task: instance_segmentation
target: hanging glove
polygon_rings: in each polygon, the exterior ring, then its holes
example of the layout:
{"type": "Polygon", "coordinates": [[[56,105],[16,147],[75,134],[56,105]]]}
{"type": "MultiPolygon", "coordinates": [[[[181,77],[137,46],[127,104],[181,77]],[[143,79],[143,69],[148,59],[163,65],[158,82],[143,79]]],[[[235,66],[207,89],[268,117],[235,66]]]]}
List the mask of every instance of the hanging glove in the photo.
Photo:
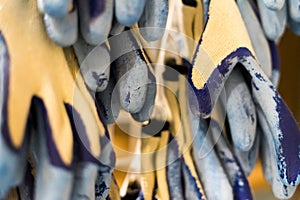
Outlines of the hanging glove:
{"type": "Polygon", "coordinates": [[[100,152],[100,136],[105,134],[105,129],[103,125],[98,119],[93,101],[89,94],[79,73],[73,54],[54,45],[45,35],[42,22],[37,12],[36,1],[21,2],[13,0],[3,3],[3,9],[0,14],[1,44],[1,100],[1,111],[0,161],[1,169],[5,169],[7,173],[1,173],[1,190],[7,190],[12,187],[19,185],[25,173],[27,154],[29,149],[33,155],[36,171],[36,183],[35,198],[40,199],[66,199],[70,198],[74,181],[71,167],[80,163],[88,163],[97,166],[99,162],[100,152]],[[76,152],[80,152],[75,162],[73,154],[73,147],[76,152]],[[32,140],[33,147],[28,148],[29,144],[29,139],[32,140]],[[27,71],[31,74],[28,80],[27,71]],[[23,56],[25,51],[28,56],[23,56]],[[19,16],[23,16],[21,22],[19,16]]]}
{"type": "Polygon", "coordinates": [[[210,1],[210,15],[199,45],[198,50],[194,58],[193,67],[189,76],[189,80],[197,97],[198,101],[193,100],[191,103],[193,113],[206,117],[210,116],[212,110],[220,94],[229,75],[238,62],[245,69],[245,73],[252,93],[252,97],[255,103],[255,108],[263,110],[266,120],[270,127],[276,151],[277,170],[280,175],[281,181],[287,185],[299,185],[299,168],[300,164],[299,156],[300,132],[296,122],[286,105],[277,92],[272,84],[259,66],[254,58],[255,55],[242,20],[234,1],[229,0],[220,2],[210,1]],[[223,24],[222,28],[214,25],[222,20],[223,24]],[[229,45],[225,47],[217,45],[225,43],[229,45]],[[216,34],[221,32],[225,34],[216,34]]]}

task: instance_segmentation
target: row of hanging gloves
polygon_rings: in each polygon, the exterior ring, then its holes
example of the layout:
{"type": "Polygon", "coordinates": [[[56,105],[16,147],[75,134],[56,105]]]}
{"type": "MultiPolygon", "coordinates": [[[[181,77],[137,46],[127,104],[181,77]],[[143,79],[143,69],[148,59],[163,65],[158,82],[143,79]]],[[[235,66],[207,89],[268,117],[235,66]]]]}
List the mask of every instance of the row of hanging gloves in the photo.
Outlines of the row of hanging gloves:
{"type": "MultiPolygon", "coordinates": [[[[176,30],[189,36],[189,38],[169,31],[166,45],[162,44],[162,48],[174,54],[165,56],[165,64],[176,69],[184,74],[188,71],[187,76],[163,69],[163,82],[156,73],[157,82],[166,86],[164,94],[158,92],[157,100],[167,99],[167,104],[159,105],[159,109],[169,107],[165,113],[172,113],[167,117],[168,127],[164,126],[160,133],[154,137],[142,139],[142,153],[151,154],[142,161],[142,170],[141,187],[139,199],[252,199],[251,190],[247,181],[247,177],[253,169],[259,156],[261,161],[264,175],[266,179],[272,186],[274,197],[281,199],[287,199],[293,196],[299,182],[299,152],[300,134],[298,125],[282,99],[276,90],[279,78],[279,64],[275,41],[278,42],[285,28],[287,7],[285,1],[281,5],[246,1],[210,1],[203,4],[206,14],[204,30],[200,29],[202,23],[197,23],[196,14],[184,6],[174,11],[175,15],[182,12],[183,19],[177,19],[177,23],[167,26],[167,30],[176,30]],[[259,18],[267,13],[273,13],[271,18],[259,18]],[[170,57],[175,57],[179,63],[169,62],[170,57]],[[285,15],[279,15],[280,10],[284,10],[285,15]],[[190,42],[191,38],[199,43],[190,42]]],[[[155,128],[150,129],[146,126],[142,130],[142,136],[152,135],[155,128]]],[[[152,117],[156,121],[165,122],[155,108],[152,117]]],[[[296,20],[296,15],[290,15],[290,25],[293,31],[297,26],[292,27],[292,22],[296,20]]],[[[175,17],[171,12],[169,16],[176,21],[175,17]]],[[[175,9],[171,5],[169,10],[175,9]]]]}
{"type": "MultiPolygon", "coordinates": [[[[49,36],[53,41],[62,46],[68,46],[75,43],[80,34],[89,45],[97,45],[106,40],[109,34],[114,35],[119,33],[123,30],[125,26],[129,27],[138,22],[139,28],[155,27],[164,28],[165,23],[168,11],[168,1],[159,1],[133,0],[127,1],[123,0],[109,1],[92,1],[88,2],[80,0],[76,3],[71,0],[49,1],[51,0],[38,0],[39,11],[43,13],[44,22],[49,36]],[[159,16],[159,19],[153,16],[159,16]]],[[[257,0],[255,12],[257,14],[267,38],[273,41],[278,41],[283,33],[287,24],[296,34],[300,34],[299,27],[300,19],[299,2],[295,0],[278,0],[274,1],[266,0],[257,0]]],[[[146,40],[151,41],[157,40],[162,36],[163,32],[151,32],[141,32],[146,40]]],[[[204,17],[207,21],[210,0],[202,0],[204,17]]],[[[248,23],[246,18],[253,18],[252,14],[249,15],[248,10],[241,5],[240,8],[245,23],[248,23]]],[[[183,4],[192,7],[197,7],[197,0],[182,0],[183,4]]],[[[238,4],[243,4],[243,1],[237,1],[238,4]]]]}
{"type": "MultiPolygon", "coordinates": [[[[52,199],[73,199],[85,197],[103,199],[110,195],[112,199],[119,198],[116,183],[111,180],[115,160],[106,125],[114,122],[121,107],[139,121],[151,120],[164,121],[155,105],[161,102],[168,110],[167,119],[169,126],[154,137],[142,139],[142,152],[157,151],[164,147],[161,155],[141,163],[147,173],[142,175],[140,196],[146,199],[158,198],[165,199],[251,199],[251,192],[246,177],[251,172],[259,153],[266,178],[272,185],[275,197],[286,198],[291,197],[299,182],[300,159],[299,155],[300,133],[295,120],[276,90],[279,74],[277,52],[274,42],[279,40],[287,21],[296,34],[298,25],[297,1],[259,1],[255,4],[248,1],[184,1],[180,2],[163,0],[147,1],[79,1],[73,4],[71,0],[51,1],[41,0],[36,3],[43,14],[43,23],[38,14],[35,1],[21,2],[14,0],[8,2],[2,1],[3,7],[0,13],[1,43],[1,161],[1,197],[11,188],[19,185],[21,198],[52,199]],[[156,48],[175,49],[173,53],[184,57],[183,63],[173,65],[179,71],[188,72],[186,82],[183,75],[161,76],[164,72],[156,66],[153,70],[149,62],[158,59],[145,50],[150,41],[161,39],[168,16],[170,23],[166,28],[186,34],[188,38],[179,34],[171,36],[177,45],[170,47],[169,37],[162,38],[168,43],[160,43],[156,48]],[[63,49],[50,42],[45,36],[43,24],[51,40],[62,46],[73,45],[76,58],[70,48],[63,49]],[[124,28],[137,23],[144,30],[123,33],[124,28]],[[155,81],[174,89],[172,93],[156,88],[155,81]],[[222,108],[226,108],[227,124],[223,127],[224,116],[222,108]],[[227,97],[220,99],[220,93],[225,90],[227,97]],[[110,35],[117,35],[100,45],[110,35]],[[29,170],[34,162],[34,171],[29,170]],[[89,96],[92,90],[94,99],[89,96]],[[78,71],[77,62],[81,65],[78,71]],[[30,81],[27,75],[30,71],[30,81]]],[[[160,56],[163,63],[169,56],[160,56]]]]}

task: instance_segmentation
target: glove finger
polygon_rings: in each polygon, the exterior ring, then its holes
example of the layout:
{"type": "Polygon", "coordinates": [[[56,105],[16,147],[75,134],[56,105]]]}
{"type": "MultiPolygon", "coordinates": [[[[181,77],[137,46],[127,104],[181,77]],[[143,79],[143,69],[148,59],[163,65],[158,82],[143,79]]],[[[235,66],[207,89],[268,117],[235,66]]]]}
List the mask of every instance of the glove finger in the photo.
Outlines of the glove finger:
{"type": "Polygon", "coordinates": [[[5,138],[1,133],[0,138],[0,180],[1,178],[0,187],[0,199],[5,198],[10,189],[22,183],[26,170],[27,162],[26,160],[28,151],[25,147],[27,145],[24,145],[16,152],[6,143],[5,138]]]}
{"type": "Polygon", "coordinates": [[[151,71],[149,69],[148,73],[148,77],[147,90],[145,102],[141,110],[137,113],[130,114],[136,121],[143,122],[150,119],[151,116],[153,112],[154,104],[156,96],[156,82],[155,77],[151,71]]]}
{"type": "Polygon", "coordinates": [[[263,0],[263,2],[268,9],[274,10],[277,11],[275,10],[280,10],[284,5],[285,4],[285,0],[263,0]]]}
{"type": "Polygon", "coordinates": [[[214,150],[213,151],[213,146],[212,141],[208,138],[207,131],[207,125],[205,120],[195,116],[190,112],[191,123],[191,127],[192,131],[196,133],[193,142],[193,155],[196,168],[199,176],[203,185],[205,193],[208,199],[233,199],[233,193],[232,188],[225,172],[214,150]],[[218,188],[218,192],[216,193],[214,188],[218,188]]]}
{"type": "Polygon", "coordinates": [[[77,9],[74,7],[71,11],[62,17],[58,18],[53,17],[45,12],[44,19],[45,26],[48,34],[48,35],[52,41],[61,46],[66,47],[64,46],[69,46],[75,43],[77,39],[78,29],[78,16],[77,9]]]}
{"type": "Polygon", "coordinates": [[[120,95],[120,101],[122,108],[126,111],[130,113],[135,113],[139,112],[142,108],[145,102],[147,90],[148,72],[148,68],[142,52],[138,46],[136,40],[133,36],[131,32],[127,31],[122,34],[115,37],[110,41],[110,45],[112,50],[112,60],[116,59],[112,64],[112,69],[117,81],[117,85],[118,91],[120,95]],[[120,45],[120,41],[126,41],[125,44],[120,45]]]}
{"type": "MultiPolygon", "coordinates": [[[[70,165],[64,163],[58,155],[58,153],[53,140],[51,142],[51,134],[47,131],[51,130],[50,125],[48,120],[47,111],[45,106],[41,99],[35,98],[33,100],[34,110],[32,114],[34,120],[38,121],[37,128],[32,130],[32,135],[35,135],[31,139],[31,147],[36,169],[36,186],[34,195],[35,199],[66,199],[70,198],[72,188],[73,180],[73,175],[70,169],[70,165]]],[[[69,149],[65,148],[66,152],[69,149]]]]}
{"type": "Polygon", "coordinates": [[[113,1],[109,0],[95,0],[89,1],[83,0],[79,0],[78,5],[80,21],[80,27],[81,33],[84,39],[88,44],[93,45],[97,45],[102,43],[106,40],[108,36],[110,31],[113,18],[113,1]]]}
{"type": "Polygon", "coordinates": [[[296,186],[285,185],[280,179],[280,175],[276,166],[277,166],[276,158],[275,145],[272,138],[271,131],[267,122],[264,115],[261,110],[258,109],[257,113],[258,111],[259,124],[262,130],[261,134],[262,138],[262,142],[260,146],[261,149],[260,152],[262,164],[264,175],[267,180],[270,184],[272,184],[273,193],[276,198],[283,199],[288,199],[292,197],[296,189],[296,186]]]}
{"type": "Polygon", "coordinates": [[[241,151],[238,149],[234,147],[233,146],[234,153],[236,156],[246,176],[249,176],[254,168],[256,164],[258,156],[259,151],[260,139],[261,132],[257,127],[255,139],[253,144],[251,148],[247,151],[241,151]]]}
{"type": "Polygon", "coordinates": [[[253,46],[258,62],[268,77],[271,77],[272,73],[271,53],[267,39],[266,39],[258,18],[255,13],[249,1],[239,0],[237,2],[237,3],[250,38],[252,46],[253,46]]]}
{"type": "Polygon", "coordinates": [[[73,46],[76,55],[80,64],[80,71],[83,77],[86,84],[90,90],[94,92],[98,92],[103,91],[107,87],[110,75],[110,58],[108,49],[106,45],[102,44],[95,47],[91,46],[86,43],[80,38],[73,46]]]}
{"type": "Polygon", "coordinates": [[[115,122],[115,121],[118,117],[120,110],[121,106],[119,100],[119,94],[117,90],[115,90],[116,86],[116,81],[114,76],[113,73],[110,73],[110,78],[108,82],[108,84],[105,90],[101,92],[97,92],[95,95],[96,101],[97,110],[101,120],[106,124],[111,124],[115,122]]]}
{"type": "Polygon", "coordinates": [[[255,67],[256,65],[254,60],[248,57],[243,64],[247,69],[252,77],[252,95],[257,108],[263,109],[263,112],[268,123],[271,129],[271,131],[275,145],[277,156],[278,165],[278,169],[283,182],[287,185],[295,185],[299,184],[300,180],[299,168],[300,164],[299,152],[300,138],[300,132],[297,124],[292,114],[285,103],[276,90],[272,84],[264,74],[259,67],[255,67]]]}
{"type": "Polygon", "coordinates": [[[227,115],[229,123],[232,138],[234,146],[238,149],[242,151],[248,151],[252,146],[255,139],[256,123],[257,123],[256,116],[255,107],[252,99],[251,94],[247,87],[245,79],[243,77],[241,70],[236,66],[232,71],[230,75],[225,83],[225,88],[227,100],[220,98],[226,106],[227,115]]]}
{"type": "Polygon", "coordinates": [[[226,142],[224,137],[221,132],[221,130],[218,124],[212,119],[210,123],[211,123],[211,132],[210,132],[213,138],[213,139],[216,143],[216,151],[219,156],[221,163],[227,174],[230,182],[233,189],[234,197],[234,199],[252,199],[252,196],[250,187],[245,174],[244,173],[237,159],[229,147],[227,142],[226,142]]]}
{"type": "Polygon", "coordinates": [[[300,2],[296,0],[289,0],[287,1],[288,9],[288,14],[289,16],[292,20],[293,21],[300,23],[300,9],[299,11],[300,2]]]}
{"type": "Polygon", "coordinates": [[[146,0],[115,0],[115,14],[118,21],[122,24],[129,27],[130,26],[134,25],[140,18],[144,10],[146,0]]]}
{"type": "Polygon", "coordinates": [[[164,30],[166,26],[168,14],[168,0],[147,0],[145,4],[145,7],[142,15],[138,23],[140,30],[140,32],[144,39],[148,41],[155,41],[161,39],[164,33],[164,30]]]}
{"type": "Polygon", "coordinates": [[[267,38],[274,41],[278,41],[284,32],[287,20],[287,14],[286,10],[287,8],[286,4],[279,10],[277,11],[271,10],[264,4],[263,0],[259,0],[257,1],[259,10],[261,16],[262,24],[265,34],[267,38]]]}
{"type": "Polygon", "coordinates": [[[42,0],[44,1],[39,0],[41,1],[39,5],[44,7],[40,8],[44,13],[49,15],[53,17],[59,18],[64,17],[68,13],[70,9],[70,5],[72,5],[72,0],[54,0],[56,1],[50,0],[42,0]]]}

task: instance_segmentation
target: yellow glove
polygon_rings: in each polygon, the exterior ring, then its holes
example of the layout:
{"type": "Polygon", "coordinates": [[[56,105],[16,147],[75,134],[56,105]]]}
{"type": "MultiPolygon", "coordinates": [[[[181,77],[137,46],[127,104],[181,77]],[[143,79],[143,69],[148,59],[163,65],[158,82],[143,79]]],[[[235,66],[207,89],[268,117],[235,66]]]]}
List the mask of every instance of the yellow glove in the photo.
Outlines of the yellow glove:
{"type": "Polygon", "coordinates": [[[72,52],[68,50],[64,50],[53,43],[48,38],[43,26],[42,19],[38,12],[35,0],[25,1],[12,0],[7,2],[1,0],[0,25],[1,34],[0,39],[0,73],[1,77],[0,90],[1,95],[0,104],[1,111],[0,118],[1,125],[0,146],[0,166],[1,170],[0,177],[0,195],[5,195],[6,190],[19,184],[22,180],[25,168],[29,142],[31,139],[34,146],[31,152],[35,161],[37,172],[37,183],[36,198],[53,199],[69,198],[72,190],[73,175],[70,169],[74,160],[74,152],[76,152],[76,162],[82,162],[93,163],[92,169],[98,168],[95,163],[99,162],[100,154],[100,136],[104,136],[105,128],[98,119],[93,100],[86,89],[82,78],[78,72],[78,67],[72,52]]]}

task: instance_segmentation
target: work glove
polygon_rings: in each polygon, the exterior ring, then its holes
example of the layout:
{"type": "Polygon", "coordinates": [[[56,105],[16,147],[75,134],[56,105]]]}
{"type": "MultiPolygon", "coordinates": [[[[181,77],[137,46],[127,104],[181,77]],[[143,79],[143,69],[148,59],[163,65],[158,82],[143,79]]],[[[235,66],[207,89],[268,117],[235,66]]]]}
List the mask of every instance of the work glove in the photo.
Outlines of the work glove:
{"type": "MultiPolygon", "coordinates": [[[[111,174],[114,163],[114,154],[108,140],[103,142],[107,137],[107,131],[105,125],[99,120],[94,102],[84,83],[83,79],[79,71],[78,64],[71,49],[63,49],[57,46],[46,37],[43,23],[38,13],[35,1],[22,2],[17,1],[1,2],[3,9],[0,13],[1,17],[0,23],[1,35],[1,115],[0,156],[1,174],[1,198],[5,197],[9,189],[22,184],[29,160],[33,165],[35,173],[34,188],[30,188],[35,199],[62,199],[77,198],[83,196],[93,199],[95,195],[95,185],[98,172],[103,175],[103,165],[107,165],[110,170],[106,172],[111,174]],[[27,55],[23,56],[25,51],[27,55]]],[[[110,186],[109,181],[101,181],[110,186]]]]}
{"type": "MultiPolygon", "coordinates": [[[[265,120],[269,127],[271,136],[268,141],[275,150],[264,153],[276,161],[276,173],[274,171],[272,176],[277,177],[281,184],[275,183],[278,192],[283,191],[286,186],[293,187],[299,185],[299,174],[298,170],[300,165],[298,157],[299,153],[300,135],[299,129],[295,120],[284,102],[276,90],[276,86],[271,83],[272,73],[268,77],[263,70],[265,69],[259,65],[256,58],[258,53],[253,46],[259,44],[248,30],[252,26],[247,24],[246,16],[240,14],[240,13],[234,1],[227,1],[223,3],[211,1],[210,4],[209,17],[196,53],[194,58],[189,80],[197,97],[191,100],[192,111],[194,115],[206,118],[211,116],[211,112],[219,98],[221,92],[225,87],[226,95],[226,104],[221,100],[227,111],[227,119],[229,123],[232,144],[235,149],[233,152],[238,152],[237,155],[242,153],[237,151],[248,151],[248,154],[254,152],[253,160],[249,161],[248,168],[244,163],[240,165],[245,168],[247,173],[253,168],[253,164],[258,145],[263,145],[266,140],[260,140],[261,144],[255,143],[256,137],[255,135],[262,131],[256,131],[261,125],[261,120],[265,120]],[[238,123],[235,125],[232,115],[230,109],[234,110],[236,105],[244,105],[239,107],[239,111],[234,113],[242,118],[246,116],[243,128],[238,129],[238,123]],[[248,147],[243,149],[236,145],[239,138],[250,141],[248,147]],[[225,49],[221,46],[216,48],[220,43],[227,44],[225,49]],[[255,122],[256,114],[258,127],[250,125],[255,122]],[[213,24],[218,24],[222,21],[222,28],[213,24]],[[243,92],[237,89],[238,87],[244,88],[243,92]],[[240,130],[239,136],[233,132],[240,130]],[[230,101],[241,102],[232,104],[230,101]],[[243,103],[239,96],[243,96],[243,103]],[[245,127],[248,131],[241,131],[245,127]],[[258,110],[262,113],[257,116],[258,110]],[[236,95],[232,92],[236,89],[236,95]],[[240,85],[244,82],[244,86],[240,85]],[[275,176],[278,172],[279,176],[275,176]]],[[[273,193],[279,198],[292,196],[292,189],[288,189],[289,192],[273,193]]],[[[238,2],[239,9],[245,9],[245,2],[238,2]]],[[[271,51],[272,64],[276,59],[276,54],[271,51]]]]}

